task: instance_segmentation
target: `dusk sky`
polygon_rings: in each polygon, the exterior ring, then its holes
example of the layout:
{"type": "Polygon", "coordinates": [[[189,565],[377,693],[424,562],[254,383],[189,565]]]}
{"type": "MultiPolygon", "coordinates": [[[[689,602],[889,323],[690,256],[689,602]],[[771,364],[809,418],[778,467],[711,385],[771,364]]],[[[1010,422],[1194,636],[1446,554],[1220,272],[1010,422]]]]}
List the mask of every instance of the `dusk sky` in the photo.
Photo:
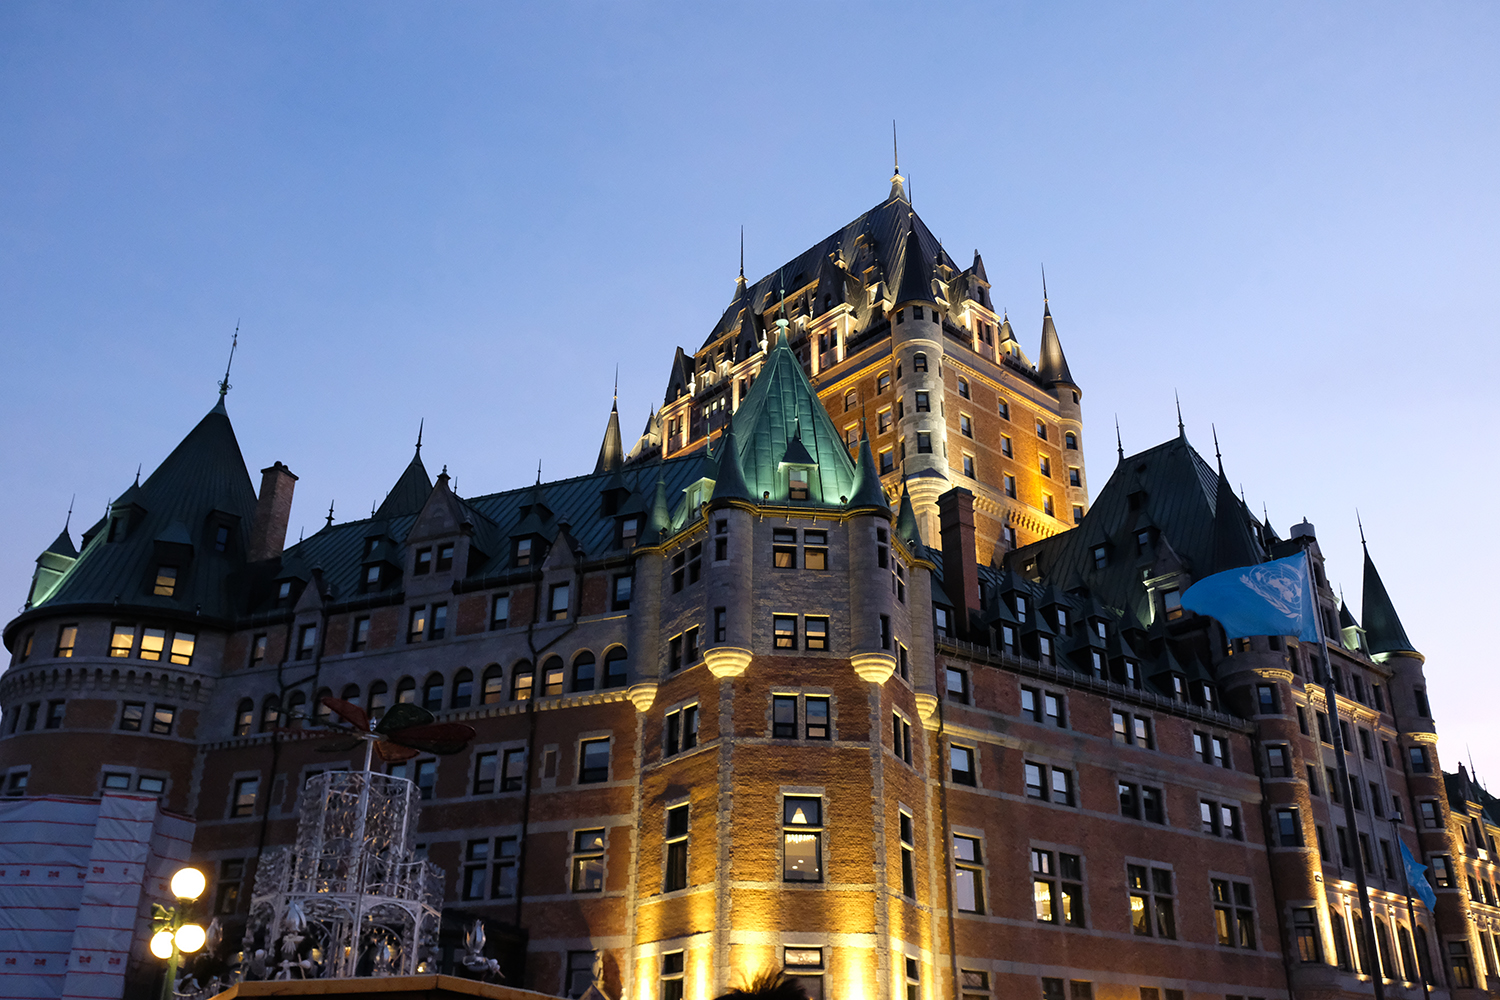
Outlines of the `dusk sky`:
{"type": "Polygon", "coordinates": [[[331,499],[339,521],[367,516],[410,459],[420,419],[431,473],[446,464],[463,496],[503,490],[592,470],[618,365],[627,448],[663,395],[675,346],[696,349],[731,298],[742,224],[748,277],[757,278],[887,197],[894,118],[916,210],[959,261],[981,250],[996,296],[1032,354],[1040,335],[1042,263],[1069,367],[1082,387],[1090,486],[1097,495],[1115,464],[1115,416],[1128,454],[1176,434],[1175,390],[1191,442],[1212,461],[1215,424],[1229,477],[1283,535],[1303,516],[1314,522],[1333,579],[1359,613],[1361,564],[1355,509],[1410,637],[1424,654],[1447,768],[1469,758],[1500,792],[1495,651],[1500,263],[1500,8],[1493,4],[500,4],[94,4],[0,4],[0,320],[6,389],[0,395],[0,591],[18,612],[38,553],[56,536],[74,493],[73,540],[143,471],[148,473],[214,403],[234,327],[241,327],[228,406],[251,475],[280,459],[298,475],[290,541],[321,526],[331,499]]]}

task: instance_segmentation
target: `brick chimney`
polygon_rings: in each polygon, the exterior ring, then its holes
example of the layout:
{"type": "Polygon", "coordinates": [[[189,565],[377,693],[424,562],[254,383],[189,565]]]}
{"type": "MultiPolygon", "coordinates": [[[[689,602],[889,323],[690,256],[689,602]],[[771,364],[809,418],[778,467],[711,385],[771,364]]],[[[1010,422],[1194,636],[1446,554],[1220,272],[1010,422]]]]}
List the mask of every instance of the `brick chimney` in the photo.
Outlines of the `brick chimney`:
{"type": "Polygon", "coordinates": [[[970,630],[970,611],[980,612],[979,583],[976,559],[973,493],[960,486],[937,497],[943,565],[943,588],[954,609],[954,625],[960,638],[968,639],[970,630]]]}
{"type": "Polygon", "coordinates": [[[275,558],[283,552],[288,526],[296,476],[279,461],[262,471],[263,479],[250,529],[247,559],[252,562],[275,558]]]}

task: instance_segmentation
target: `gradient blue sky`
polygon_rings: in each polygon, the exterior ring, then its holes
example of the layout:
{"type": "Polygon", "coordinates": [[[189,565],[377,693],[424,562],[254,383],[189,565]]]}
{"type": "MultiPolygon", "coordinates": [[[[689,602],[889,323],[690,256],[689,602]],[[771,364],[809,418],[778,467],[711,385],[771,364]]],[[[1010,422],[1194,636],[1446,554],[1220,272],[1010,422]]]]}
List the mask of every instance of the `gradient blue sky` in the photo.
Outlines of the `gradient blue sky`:
{"type": "Polygon", "coordinates": [[[534,4],[8,4],[0,5],[0,319],[5,379],[0,398],[0,589],[20,608],[35,556],[55,535],[76,492],[75,530],[95,521],[143,463],[148,472],[212,404],[235,321],[242,325],[229,408],[251,470],[284,460],[300,477],[290,534],[317,529],[332,498],[342,519],[366,514],[406,464],[422,417],[429,469],[447,464],[465,495],[511,488],[592,468],[617,362],[627,438],[661,399],[674,346],[697,347],[731,296],[740,225],[753,278],[885,198],[894,117],[918,212],[961,260],[976,246],[1025,344],[1033,348],[1041,327],[1038,264],[1045,261],[1056,323],[1084,396],[1090,480],[1097,491],[1114,465],[1114,415],[1132,452],[1175,434],[1172,391],[1180,391],[1190,439],[1208,455],[1215,422],[1230,477],[1282,532],[1306,515],[1356,610],[1361,586],[1355,507],[1410,635],[1424,652],[1447,766],[1468,756],[1500,788],[1495,657],[1497,318],[1500,314],[1500,8],[1492,4],[534,4]]]}

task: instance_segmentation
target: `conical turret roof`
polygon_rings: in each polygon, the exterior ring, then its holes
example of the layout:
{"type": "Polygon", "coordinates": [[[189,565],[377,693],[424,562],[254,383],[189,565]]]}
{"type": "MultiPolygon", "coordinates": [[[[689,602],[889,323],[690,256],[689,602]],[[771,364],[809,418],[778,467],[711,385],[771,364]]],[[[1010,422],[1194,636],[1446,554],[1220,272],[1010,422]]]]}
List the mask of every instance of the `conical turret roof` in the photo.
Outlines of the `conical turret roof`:
{"type": "Polygon", "coordinates": [[[711,497],[714,501],[728,499],[749,501],[753,499],[741,472],[735,435],[734,423],[732,417],[722,438],[718,455],[718,474],[711,497]]]}
{"type": "Polygon", "coordinates": [[[612,407],[594,473],[617,472],[622,467],[624,456],[617,406],[617,402],[612,407]]]}
{"type": "Polygon", "coordinates": [[[910,302],[936,302],[932,284],[934,274],[932,263],[921,249],[920,240],[914,226],[909,223],[904,240],[901,256],[901,274],[894,301],[897,306],[910,302]]]}
{"type": "Polygon", "coordinates": [[[420,458],[420,443],[413,458],[377,509],[374,516],[379,519],[386,519],[419,512],[426,502],[433,489],[433,483],[420,458]]]}
{"type": "Polygon", "coordinates": [[[855,466],[853,485],[847,505],[850,509],[875,508],[889,512],[889,508],[876,467],[870,442],[866,431],[862,426],[858,456],[855,466]]]}
{"type": "Polygon", "coordinates": [[[1372,653],[1417,652],[1408,637],[1366,546],[1364,550],[1363,577],[1363,597],[1362,618],[1369,648],[1372,653]]]}
{"type": "Polygon", "coordinates": [[[1038,374],[1043,384],[1050,387],[1059,384],[1076,385],[1073,380],[1050,313],[1050,305],[1044,300],[1043,330],[1038,365],[1038,374]]]}
{"type": "Polygon", "coordinates": [[[1260,558],[1239,498],[1235,495],[1226,478],[1221,461],[1218,472],[1213,532],[1213,561],[1211,572],[1215,573],[1259,563],[1260,558]]]}
{"type": "Polygon", "coordinates": [[[65,527],[51,544],[44,552],[76,559],[78,552],[72,542],[68,529],[65,527]]]}

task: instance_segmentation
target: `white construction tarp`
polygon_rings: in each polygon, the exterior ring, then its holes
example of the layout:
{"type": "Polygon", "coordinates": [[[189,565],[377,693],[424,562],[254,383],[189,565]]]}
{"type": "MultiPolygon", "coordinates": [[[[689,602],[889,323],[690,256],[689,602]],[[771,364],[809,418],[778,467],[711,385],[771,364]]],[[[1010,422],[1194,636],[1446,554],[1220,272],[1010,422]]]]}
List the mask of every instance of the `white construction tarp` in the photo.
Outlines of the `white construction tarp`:
{"type": "Polygon", "coordinates": [[[108,793],[100,799],[42,796],[0,800],[0,995],[10,1000],[117,1000],[123,996],[127,967],[143,957],[152,901],[168,902],[170,894],[166,881],[187,856],[193,830],[192,821],[160,812],[156,797],[108,793]]]}

